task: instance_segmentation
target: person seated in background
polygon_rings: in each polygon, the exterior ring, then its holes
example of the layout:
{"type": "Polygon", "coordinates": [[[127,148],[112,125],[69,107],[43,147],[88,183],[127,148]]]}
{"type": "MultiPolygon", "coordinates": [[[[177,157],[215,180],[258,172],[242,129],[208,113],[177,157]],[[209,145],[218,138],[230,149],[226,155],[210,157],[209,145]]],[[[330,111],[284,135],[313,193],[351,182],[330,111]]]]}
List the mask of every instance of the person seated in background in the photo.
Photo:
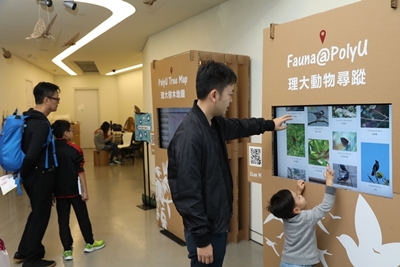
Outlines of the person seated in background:
{"type": "Polygon", "coordinates": [[[107,121],[103,122],[99,129],[95,130],[94,135],[94,143],[97,150],[99,151],[103,150],[110,151],[109,165],[114,165],[117,163],[123,163],[122,159],[118,157],[119,153],[118,147],[116,143],[112,142],[113,137],[111,133],[109,136],[110,125],[107,121]]]}

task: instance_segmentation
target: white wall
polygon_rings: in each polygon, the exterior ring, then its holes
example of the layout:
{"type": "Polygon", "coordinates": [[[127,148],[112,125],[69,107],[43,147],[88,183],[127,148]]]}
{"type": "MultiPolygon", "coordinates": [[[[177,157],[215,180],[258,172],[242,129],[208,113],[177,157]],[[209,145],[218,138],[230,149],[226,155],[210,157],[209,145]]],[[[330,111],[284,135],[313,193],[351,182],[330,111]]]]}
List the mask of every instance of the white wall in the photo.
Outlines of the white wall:
{"type": "Polygon", "coordinates": [[[11,59],[0,58],[0,111],[2,116],[3,112],[12,113],[17,107],[20,112],[27,110],[27,97],[32,97],[33,92],[26,93],[25,88],[26,80],[31,81],[33,87],[39,82],[43,81],[55,83],[61,88],[61,102],[57,111],[49,116],[50,120],[54,114],[70,114],[72,120],[75,120],[75,102],[74,89],[96,88],[99,89],[99,95],[100,121],[109,120],[124,124],[128,116],[133,116],[134,110],[134,105],[143,108],[143,99],[142,70],[137,70],[123,74],[112,76],[89,75],[77,76],[56,76],[33,65],[18,57],[13,55],[11,59]]]}
{"type": "Polygon", "coordinates": [[[118,122],[118,98],[117,77],[113,76],[87,75],[81,76],[55,76],[55,83],[60,87],[61,91],[60,97],[61,99],[57,112],[53,114],[69,114],[72,121],[76,121],[75,110],[75,89],[98,89],[99,117],[99,126],[104,121],[109,121],[118,122]]]}
{"type": "MultiPolygon", "coordinates": [[[[14,55],[13,55],[11,59],[6,59],[1,56],[0,59],[0,104],[1,116],[4,112],[10,114],[18,107],[20,112],[27,110],[27,103],[26,101],[27,95],[25,91],[25,80],[31,81],[33,87],[39,82],[43,81],[50,82],[54,82],[54,78],[53,75],[25,61],[14,55]]],[[[32,91],[27,97],[32,97],[33,93],[32,91]]]]}
{"type": "MultiPolygon", "coordinates": [[[[263,96],[262,83],[262,63],[263,29],[268,28],[271,23],[283,23],[359,1],[357,0],[250,0],[231,0],[154,35],[149,37],[143,52],[143,61],[144,111],[152,112],[150,64],[153,60],[157,60],[191,50],[197,50],[245,55],[251,56],[251,116],[258,117],[262,114],[262,98],[274,96],[267,93],[263,96]]],[[[267,204],[261,202],[261,191],[260,186],[252,185],[251,190],[251,229],[262,234],[262,210],[267,204]]],[[[255,234],[251,237],[261,243],[262,236],[255,234]]],[[[150,169],[154,171],[154,157],[151,156],[150,169]]],[[[253,137],[252,142],[261,143],[261,137],[253,137]]],[[[152,178],[154,180],[154,172],[150,171],[152,178]]]]}
{"type": "Polygon", "coordinates": [[[61,88],[61,101],[58,110],[55,114],[70,114],[71,120],[75,121],[75,89],[98,89],[99,115],[99,125],[104,121],[112,121],[120,124],[124,124],[128,116],[133,116],[134,109],[134,105],[143,106],[142,73],[141,69],[129,73],[112,76],[91,75],[75,76],[55,76],[55,83],[61,88]]]}
{"type": "Polygon", "coordinates": [[[17,107],[20,112],[27,110],[28,106],[27,99],[29,97],[34,107],[32,90],[25,92],[26,81],[32,82],[32,89],[38,82],[45,81],[57,84],[61,90],[61,101],[57,111],[49,115],[50,121],[55,114],[69,114],[72,121],[76,121],[75,114],[75,89],[98,89],[99,115],[99,126],[102,121],[112,121],[123,125],[128,117],[134,115],[134,105],[143,108],[143,99],[142,70],[137,70],[123,74],[112,76],[89,75],[77,76],[55,76],[13,55],[11,59],[0,58],[0,108],[1,115],[11,114],[17,107]]]}
{"type": "Polygon", "coordinates": [[[124,125],[125,122],[128,117],[134,117],[134,105],[138,106],[141,109],[143,109],[143,97],[142,70],[138,70],[124,74],[117,75],[117,79],[119,102],[118,113],[120,124],[124,125]]]}

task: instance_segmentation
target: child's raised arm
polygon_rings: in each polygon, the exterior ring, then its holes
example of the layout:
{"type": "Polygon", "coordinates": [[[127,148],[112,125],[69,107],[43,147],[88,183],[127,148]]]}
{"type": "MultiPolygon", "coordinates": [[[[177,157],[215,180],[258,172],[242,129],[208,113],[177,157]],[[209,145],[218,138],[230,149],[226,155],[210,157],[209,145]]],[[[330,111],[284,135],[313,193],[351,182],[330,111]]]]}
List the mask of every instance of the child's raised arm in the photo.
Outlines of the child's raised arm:
{"type": "Polygon", "coordinates": [[[334,173],[334,169],[333,171],[328,163],[326,166],[326,170],[323,175],[326,180],[326,185],[331,186],[333,186],[334,173]]]}

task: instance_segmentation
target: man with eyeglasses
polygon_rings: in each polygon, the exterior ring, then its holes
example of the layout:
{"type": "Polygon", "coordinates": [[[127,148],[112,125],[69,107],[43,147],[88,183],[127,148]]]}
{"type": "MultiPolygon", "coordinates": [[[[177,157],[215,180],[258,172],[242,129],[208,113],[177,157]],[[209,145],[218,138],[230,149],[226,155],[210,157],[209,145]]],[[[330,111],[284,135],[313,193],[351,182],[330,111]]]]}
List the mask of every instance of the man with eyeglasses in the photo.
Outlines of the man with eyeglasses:
{"type": "Polygon", "coordinates": [[[53,149],[52,144],[46,145],[50,129],[47,117],[50,113],[56,111],[60,100],[59,96],[60,90],[58,86],[54,84],[46,82],[40,82],[35,87],[33,91],[36,106],[23,113],[26,116],[30,116],[26,120],[26,127],[24,131],[22,142],[22,149],[25,155],[20,172],[24,187],[30,200],[31,212],[28,217],[24,231],[17,251],[14,256],[14,262],[19,263],[23,262],[23,267],[52,267],[56,265],[55,261],[44,260],[45,249],[42,242],[50,217],[52,202],[52,198],[55,182],[55,161],[53,157],[53,149]],[[46,160],[49,166],[46,168],[46,160]]]}

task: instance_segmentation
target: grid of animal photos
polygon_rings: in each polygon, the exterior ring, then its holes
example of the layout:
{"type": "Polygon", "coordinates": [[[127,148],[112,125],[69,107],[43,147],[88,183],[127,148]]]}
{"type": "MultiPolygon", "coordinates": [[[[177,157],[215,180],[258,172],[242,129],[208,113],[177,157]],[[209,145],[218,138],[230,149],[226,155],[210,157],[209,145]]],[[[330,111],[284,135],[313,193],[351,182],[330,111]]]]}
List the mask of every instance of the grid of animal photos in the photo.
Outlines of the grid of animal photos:
{"type": "Polygon", "coordinates": [[[392,106],[388,104],[384,105],[367,104],[367,105],[304,106],[275,107],[275,118],[290,113],[294,119],[287,123],[287,130],[276,132],[275,144],[276,154],[275,168],[277,176],[317,183],[325,184],[324,172],[326,164],[330,164],[335,171],[334,186],[351,190],[387,197],[393,197],[392,181],[391,177],[392,169],[392,106]]]}
{"type": "Polygon", "coordinates": [[[158,108],[158,122],[160,142],[160,148],[164,148],[167,149],[170,141],[173,137],[177,129],[184,118],[190,110],[190,108],[158,108]]]}

